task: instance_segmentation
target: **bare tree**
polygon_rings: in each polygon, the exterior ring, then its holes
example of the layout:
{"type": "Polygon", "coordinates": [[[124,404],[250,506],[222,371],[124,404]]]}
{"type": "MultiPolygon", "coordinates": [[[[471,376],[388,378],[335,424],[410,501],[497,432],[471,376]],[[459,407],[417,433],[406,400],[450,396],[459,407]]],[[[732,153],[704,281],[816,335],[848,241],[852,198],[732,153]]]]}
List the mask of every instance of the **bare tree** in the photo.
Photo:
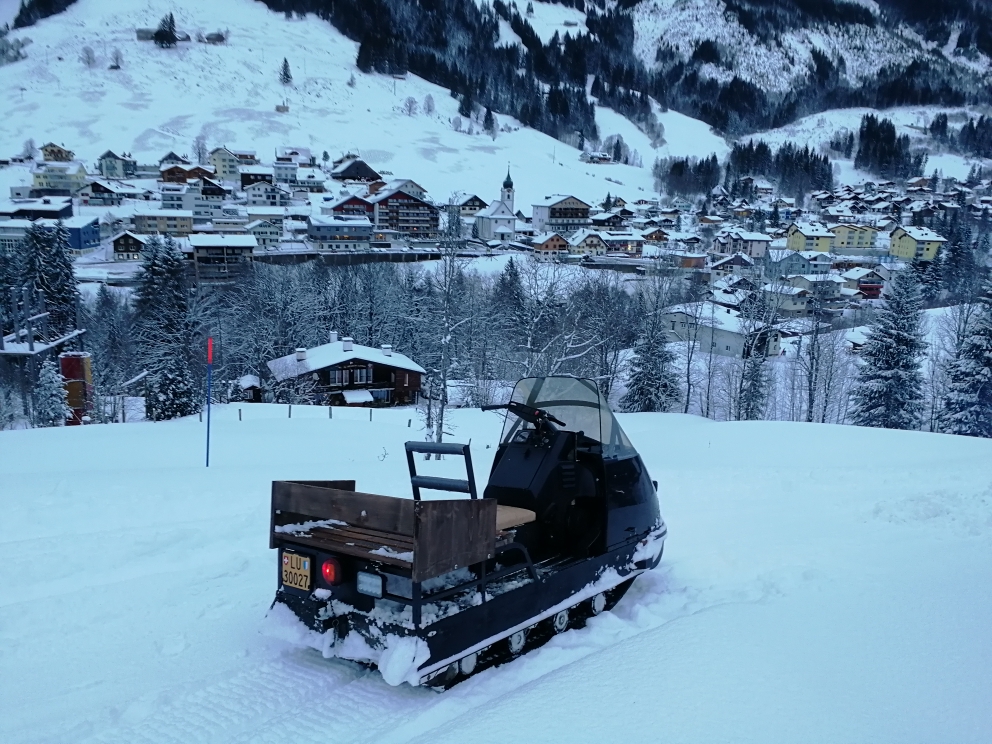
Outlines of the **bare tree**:
{"type": "Polygon", "coordinates": [[[405,99],[403,106],[403,110],[406,115],[412,117],[416,115],[418,111],[418,102],[414,97],[410,96],[405,99]]]}
{"type": "Polygon", "coordinates": [[[459,116],[455,116],[451,121],[452,129],[456,132],[462,132],[462,120],[459,116]]]}
{"type": "Polygon", "coordinates": [[[92,48],[88,46],[83,46],[80,56],[80,59],[87,68],[93,68],[96,63],[96,57],[92,48]]]}
{"type": "Polygon", "coordinates": [[[435,113],[435,103],[432,95],[428,93],[425,97],[423,104],[423,110],[426,115],[431,116],[435,113]]]}
{"type": "Polygon", "coordinates": [[[194,139],[193,146],[193,153],[198,164],[203,165],[207,164],[209,161],[209,155],[205,136],[201,134],[194,139]]]}
{"type": "Polygon", "coordinates": [[[114,49],[111,60],[112,62],[112,69],[120,69],[123,67],[124,59],[123,55],[120,49],[114,49]]]}

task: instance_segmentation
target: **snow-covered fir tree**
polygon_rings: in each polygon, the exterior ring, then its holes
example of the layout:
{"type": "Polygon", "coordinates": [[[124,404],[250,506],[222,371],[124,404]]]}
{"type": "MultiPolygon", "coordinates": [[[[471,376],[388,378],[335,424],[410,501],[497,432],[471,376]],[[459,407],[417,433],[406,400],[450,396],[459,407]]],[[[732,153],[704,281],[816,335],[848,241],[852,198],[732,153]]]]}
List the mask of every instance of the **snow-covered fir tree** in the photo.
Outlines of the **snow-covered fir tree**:
{"type": "Polygon", "coordinates": [[[280,72],[280,82],[284,85],[288,85],[292,84],[293,79],[288,59],[284,58],[280,72]]]}
{"type": "Polygon", "coordinates": [[[634,348],[635,357],[631,360],[627,390],[619,403],[620,410],[627,412],[665,412],[670,410],[680,402],[681,395],[680,382],[675,367],[675,355],[666,342],[666,338],[656,322],[650,322],[648,327],[639,336],[634,348]]]}
{"type": "Polygon", "coordinates": [[[189,315],[188,289],[186,285],[184,258],[170,235],[164,243],[154,236],[146,246],[136,299],[137,328],[141,347],[140,362],[149,373],[145,412],[150,420],[161,420],[190,415],[198,411],[200,404],[196,383],[192,370],[192,326],[189,315]]]}
{"type": "Polygon", "coordinates": [[[863,364],[859,371],[852,397],[852,423],[863,426],[897,429],[913,429],[918,425],[922,409],[923,393],[923,380],[920,363],[925,348],[922,331],[922,303],[919,284],[913,271],[906,270],[898,273],[892,283],[891,290],[882,307],[877,310],[861,353],[863,364]]]}
{"type": "Polygon", "coordinates": [[[992,438],[992,282],[987,282],[980,300],[981,309],[973,321],[969,334],[948,367],[949,386],[944,400],[940,428],[945,433],[992,438]]]}
{"type": "Polygon", "coordinates": [[[68,231],[60,220],[52,231],[34,223],[29,226],[22,243],[20,267],[18,284],[44,293],[47,308],[50,312],[49,323],[53,333],[71,329],[75,323],[76,284],[70,254],[68,231]]]}
{"type": "Polygon", "coordinates": [[[68,405],[68,394],[57,365],[52,359],[47,359],[41,366],[38,379],[34,389],[34,417],[35,425],[41,427],[63,426],[71,411],[68,405]]]}

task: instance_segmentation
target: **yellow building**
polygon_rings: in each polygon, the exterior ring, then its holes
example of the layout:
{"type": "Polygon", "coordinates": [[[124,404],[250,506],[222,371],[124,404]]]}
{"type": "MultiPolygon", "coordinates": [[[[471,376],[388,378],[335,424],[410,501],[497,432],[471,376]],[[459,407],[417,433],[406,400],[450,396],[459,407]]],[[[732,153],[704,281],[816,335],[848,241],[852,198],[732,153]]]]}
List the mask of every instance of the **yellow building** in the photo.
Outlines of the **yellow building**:
{"type": "Polygon", "coordinates": [[[790,225],[787,231],[787,248],[796,251],[809,251],[828,252],[833,248],[835,235],[823,225],[818,223],[801,223],[797,222],[790,225]]]}
{"type": "Polygon", "coordinates": [[[62,192],[69,195],[74,194],[87,185],[87,173],[84,166],[78,162],[47,161],[38,164],[33,171],[33,186],[37,189],[62,192]]]}
{"type": "Polygon", "coordinates": [[[931,261],[937,256],[941,246],[946,240],[940,235],[925,227],[910,226],[904,227],[900,226],[891,232],[889,254],[910,261],[914,260],[931,261]]]}
{"type": "Polygon", "coordinates": [[[857,249],[855,250],[874,248],[878,231],[875,227],[868,225],[853,224],[845,223],[828,228],[834,235],[833,247],[835,252],[843,253],[845,249],[857,249]]]}

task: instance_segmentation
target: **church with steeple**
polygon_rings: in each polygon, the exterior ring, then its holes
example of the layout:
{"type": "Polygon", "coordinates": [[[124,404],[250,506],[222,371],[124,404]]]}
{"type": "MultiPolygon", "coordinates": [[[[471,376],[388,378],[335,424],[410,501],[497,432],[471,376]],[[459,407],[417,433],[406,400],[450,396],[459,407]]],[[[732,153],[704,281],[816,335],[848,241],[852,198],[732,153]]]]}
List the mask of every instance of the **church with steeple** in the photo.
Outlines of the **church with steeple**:
{"type": "Polygon", "coordinates": [[[508,168],[507,175],[503,182],[499,200],[493,202],[485,209],[477,213],[475,220],[476,231],[479,238],[487,243],[495,241],[505,245],[515,240],[515,231],[516,217],[514,209],[514,185],[508,168]]]}

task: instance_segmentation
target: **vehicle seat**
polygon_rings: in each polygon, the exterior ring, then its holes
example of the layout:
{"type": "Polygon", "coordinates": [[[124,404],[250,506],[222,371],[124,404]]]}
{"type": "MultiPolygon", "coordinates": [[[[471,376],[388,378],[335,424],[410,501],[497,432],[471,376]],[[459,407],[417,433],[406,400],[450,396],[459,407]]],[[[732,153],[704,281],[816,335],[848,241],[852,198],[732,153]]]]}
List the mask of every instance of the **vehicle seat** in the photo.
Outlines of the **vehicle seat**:
{"type": "Polygon", "coordinates": [[[496,526],[498,531],[511,529],[529,523],[536,521],[536,513],[527,509],[497,504],[496,526]]]}

